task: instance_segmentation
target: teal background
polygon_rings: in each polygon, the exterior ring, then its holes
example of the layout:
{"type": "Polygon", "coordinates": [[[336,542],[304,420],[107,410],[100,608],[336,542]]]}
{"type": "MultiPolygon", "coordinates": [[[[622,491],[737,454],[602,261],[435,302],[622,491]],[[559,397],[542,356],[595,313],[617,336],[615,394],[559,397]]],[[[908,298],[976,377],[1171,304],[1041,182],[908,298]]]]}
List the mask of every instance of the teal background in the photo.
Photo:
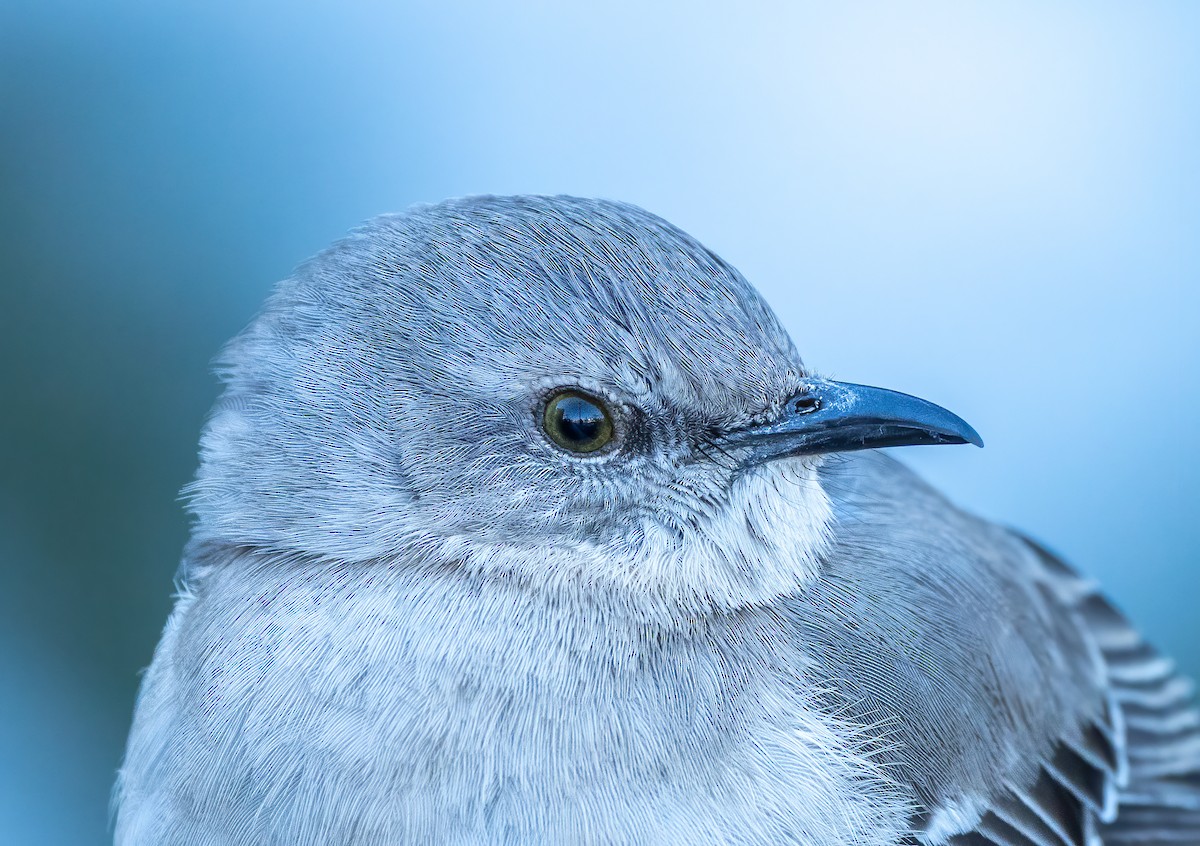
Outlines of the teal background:
{"type": "Polygon", "coordinates": [[[216,390],[207,362],[250,318],[275,279],[368,215],[466,193],[561,192],[632,200],[681,225],[742,269],[775,306],[810,365],[831,376],[916,392],[962,413],[987,439],[987,449],[904,450],[903,457],[968,507],[1031,531],[1103,581],[1154,640],[1200,674],[1200,488],[1200,342],[1200,5],[1192,3],[653,4],[268,3],[43,1],[0,4],[0,842],[90,845],[107,841],[107,801],[139,679],[170,607],[171,581],[187,524],[176,494],[194,470],[196,437],[216,390]]]}

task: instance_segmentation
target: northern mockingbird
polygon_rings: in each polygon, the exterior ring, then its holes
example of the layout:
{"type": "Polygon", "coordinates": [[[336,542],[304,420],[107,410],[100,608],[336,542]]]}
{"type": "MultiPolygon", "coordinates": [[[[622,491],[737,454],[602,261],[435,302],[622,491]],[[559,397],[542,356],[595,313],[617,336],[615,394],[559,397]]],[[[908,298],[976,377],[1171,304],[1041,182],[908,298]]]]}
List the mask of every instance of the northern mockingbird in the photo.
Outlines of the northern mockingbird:
{"type": "Polygon", "coordinates": [[[200,469],[188,492],[196,523],[180,569],[180,594],[143,684],[118,788],[117,844],[244,844],[728,844],[1042,846],[1200,842],[1200,722],[1187,685],[1088,582],[1031,541],[959,510],[875,447],[981,441],[966,423],[942,408],[899,393],[824,380],[805,367],[777,318],[736,270],[672,225],[631,205],[561,197],[474,197],[376,219],[295,271],[219,361],[224,391],[202,435],[200,469]]]}

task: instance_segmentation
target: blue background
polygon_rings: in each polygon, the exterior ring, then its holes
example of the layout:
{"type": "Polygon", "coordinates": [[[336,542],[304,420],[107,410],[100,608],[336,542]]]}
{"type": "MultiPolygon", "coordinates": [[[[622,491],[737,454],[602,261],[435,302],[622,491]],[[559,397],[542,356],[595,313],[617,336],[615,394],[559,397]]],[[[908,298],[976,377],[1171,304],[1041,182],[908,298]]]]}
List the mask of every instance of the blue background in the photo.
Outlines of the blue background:
{"type": "Polygon", "coordinates": [[[960,412],[984,434],[988,449],[906,450],[901,455],[967,507],[1031,531],[1103,581],[1153,639],[1200,673],[1200,488],[1200,342],[1200,3],[801,4],[579,4],[366,3],[42,2],[0,5],[0,841],[7,843],[88,844],[106,840],[106,805],[138,682],[169,608],[172,576],[187,526],[175,495],[194,469],[196,436],[216,389],[207,361],[251,316],[274,280],[366,216],[466,193],[562,192],[632,200],[683,226],[742,269],[776,308],[810,365],[831,376],[916,392],[960,412]]]}

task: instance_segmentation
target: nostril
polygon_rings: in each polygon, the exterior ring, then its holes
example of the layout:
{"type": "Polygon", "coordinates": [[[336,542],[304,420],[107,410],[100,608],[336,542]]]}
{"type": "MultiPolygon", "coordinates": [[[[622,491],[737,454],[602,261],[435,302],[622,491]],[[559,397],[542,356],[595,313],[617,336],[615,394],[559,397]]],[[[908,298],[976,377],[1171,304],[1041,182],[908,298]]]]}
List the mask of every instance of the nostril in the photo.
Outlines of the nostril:
{"type": "Polygon", "coordinates": [[[801,397],[793,401],[793,410],[795,413],[802,414],[810,413],[820,408],[820,399],[813,397],[801,397]]]}

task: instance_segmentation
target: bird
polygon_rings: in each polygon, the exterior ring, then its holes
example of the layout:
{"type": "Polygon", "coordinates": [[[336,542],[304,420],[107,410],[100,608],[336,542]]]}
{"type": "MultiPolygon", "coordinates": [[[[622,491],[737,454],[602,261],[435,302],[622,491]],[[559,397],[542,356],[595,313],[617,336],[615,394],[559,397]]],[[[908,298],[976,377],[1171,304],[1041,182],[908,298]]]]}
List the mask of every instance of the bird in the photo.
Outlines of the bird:
{"type": "Polygon", "coordinates": [[[176,602],[142,683],[114,795],[117,846],[488,844],[800,844],[804,846],[1079,846],[1200,843],[1200,720],[1189,681],[1140,634],[1095,584],[1034,539],[961,510],[882,447],[983,444],[973,427],[943,407],[902,393],[824,378],[804,364],[779,319],[740,272],[686,233],[634,204],[560,196],[474,196],[425,205],[371,220],[294,271],[216,360],[222,391],[202,431],[198,471],[185,491],[193,526],[178,569],[176,602]]]}

